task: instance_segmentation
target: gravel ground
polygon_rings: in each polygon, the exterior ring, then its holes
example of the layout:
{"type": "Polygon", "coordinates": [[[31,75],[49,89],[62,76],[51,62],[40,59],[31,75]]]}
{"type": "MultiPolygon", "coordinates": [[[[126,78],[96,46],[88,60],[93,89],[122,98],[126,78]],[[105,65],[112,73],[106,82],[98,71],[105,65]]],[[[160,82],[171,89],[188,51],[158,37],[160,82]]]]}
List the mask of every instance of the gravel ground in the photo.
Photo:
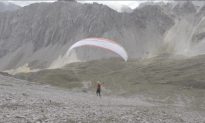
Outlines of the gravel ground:
{"type": "Polygon", "coordinates": [[[113,123],[205,123],[205,109],[190,109],[184,106],[173,106],[171,105],[167,106],[163,104],[155,104],[148,102],[143,101],[138,98],[125,97],[113,96],[103,96],[102,98],[96,97],[95,93],[89,93],[77,92],[60,88],[25,81],[3,76],[0,76],[0,123],[42,123],[46,122],[51,123],[113,123]]]}

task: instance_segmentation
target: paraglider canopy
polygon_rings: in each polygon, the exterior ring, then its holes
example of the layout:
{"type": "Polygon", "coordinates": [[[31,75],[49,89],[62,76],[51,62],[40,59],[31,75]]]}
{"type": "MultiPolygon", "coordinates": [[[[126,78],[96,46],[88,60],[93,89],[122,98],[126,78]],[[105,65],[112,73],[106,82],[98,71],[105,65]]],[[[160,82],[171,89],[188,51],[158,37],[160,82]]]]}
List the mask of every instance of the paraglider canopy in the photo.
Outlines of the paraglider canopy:
{"type": "Polygon", "coordinates": [[[87,39],[83,39],[73,44],[68,50],[66,54],[66,55],[70,55],[69,54],[71,51],[72,50],[75,48],[83,46],[93,46],[101,48],[112,51],[113,52],[117,54],[122,57],[125,61],[127,61],[128,57],[126,50],[120,45],[117,43],[111,40],[103,38],[85,38],[87,39]]]}

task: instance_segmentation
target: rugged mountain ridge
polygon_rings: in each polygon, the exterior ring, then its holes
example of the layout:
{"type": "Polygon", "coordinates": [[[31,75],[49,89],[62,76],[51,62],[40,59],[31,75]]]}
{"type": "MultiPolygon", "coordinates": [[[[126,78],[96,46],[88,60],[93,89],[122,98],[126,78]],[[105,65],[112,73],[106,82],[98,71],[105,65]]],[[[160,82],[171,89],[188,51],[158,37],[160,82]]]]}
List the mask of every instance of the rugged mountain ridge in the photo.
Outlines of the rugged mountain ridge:
{"type": "MultiPolygon", "coordinates": [[[[70,57],[63,56],[71,44],[83,38],[92,37],[102,37],[109,38],[118,42],[128,51],[129,59],[144,58],[155,56],[159,54],[168,53],[170,54],[181,53],[181,51],[176,49],[183,49],[183,48],[187,41],[187,35],[193,34],[191,41],[197,42],[195,46],[199,46],[199,42],[203,42],[203,34],[204,30],[202,25],[204,21],[200,19],[204,17],[203,12],[204,7],[202,7],[196,12],[194,3],[176,3],[176,5],[172,3],[167,5],[163,4],[151,5],[144,5],[136,9],[130,13],[119,13],[106,6],[99,4],[83,4],[75,2],[62,2],[48,3],[38,3],[27,6],[14,12],[0,14],[0,63],[0,70],[16,69],[21,66],[26,66],[33,69],[44,68],[50,67],[53,63],[58,64],[63,64],[75,60],[85,61],[89,60],[106,58],[111,57],[116,57],[115,55],[110,53],[110,52],[98,49],[83,48],[75,50],[70,57]],[[200,28],[196,28],[194,32],[193,29],[199,22],[195,20],[200,20],[200,28]],[[182,38],[177,39],[180,34],[182,38]],[[181,34],[180,33],[189,32],[190,33],[181,34]],[[191,27],[186,25],[192,25],[191,27]],[[178,40],[179,44],[176,44],[178,40]],[[179,24],[180,30],[178,27],[179,24]]],[[[187,50],[191,50],[189,46],[187,50]]]]}
{"type": "Polygon", "coordinates": [[[20,8],[20,6],[10,3],[2,2],[0,2],[0,12],[14,11],[20,8]]]}

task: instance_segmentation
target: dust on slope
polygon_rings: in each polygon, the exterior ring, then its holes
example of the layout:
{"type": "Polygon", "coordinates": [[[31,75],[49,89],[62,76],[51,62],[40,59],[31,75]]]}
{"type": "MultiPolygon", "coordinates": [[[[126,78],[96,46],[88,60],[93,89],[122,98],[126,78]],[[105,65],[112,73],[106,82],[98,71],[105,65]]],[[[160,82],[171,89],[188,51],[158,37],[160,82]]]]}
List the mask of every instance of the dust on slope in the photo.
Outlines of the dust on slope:
{"type": "Polygon", "coordinates": [[[203,82],[205,79],[204,75],[205,63],[204,64],[205,56],[203,55],[195,57],[192,57],[188,59],[173,59],[166,57],[156,57],[149,59],[141,60],[135,61],[137,60],[132,60],[125,62],[119,59],[111,59],[97,60],[88,62],[84,62],[72,63],[62,68],[56,69],[48,69],[37,72],[29,73],[20,73],[15,76],[32,81],[48,82],[52,80],[53,81],[54,76],[59,77],[54,81],[63,82],[79,81],[99,80],[107,84],[111,83],[115,86],[119,85],[123,86],[130,85],[134,85],[139,83],[158,84],[168,84],[177,85],[195,88],[205,88],[205,82],[203,82]]]}
{"type": "MultiPolygon", "coordinates": [[[[47,83],[58,86],[70,88],[79,88],[83,87],[83,82],[88,81],[95,81],[99,80],[104,83],[105,89],[111,91],[106,94],[116,95],[131,96],[139,96],[144,99],[153,102],[162,102],[168,104],[185,105],[189,105],[194,106],[199,108],[204,106],[205,97],[204,92],[205,84],[204,79],[205,81],[205,62],[204,64],[205,56],[203,55],[201,56],[194,57],[187,59],[175,59],[161,56],[150,59],[140,60],[142,61],[131,60],[127,62],[124,62],[118,59],[110,59],[98,61],[75,63],[70,64],[61,69],[45,70],[39,72],[29,73],[21,73],[16,75],[16,77],[26,79],[30,81],[34,81],[47,83]]],[[[92,83],[92,86],[89,91],[94,91],[95,87],[94,83],[92,83]]]]}

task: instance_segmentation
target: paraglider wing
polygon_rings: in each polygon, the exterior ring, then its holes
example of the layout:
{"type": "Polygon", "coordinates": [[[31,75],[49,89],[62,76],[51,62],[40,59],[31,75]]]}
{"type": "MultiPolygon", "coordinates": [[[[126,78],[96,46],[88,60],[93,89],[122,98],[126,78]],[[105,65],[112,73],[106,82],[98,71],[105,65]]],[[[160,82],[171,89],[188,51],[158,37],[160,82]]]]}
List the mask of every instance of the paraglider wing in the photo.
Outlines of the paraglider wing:
{"type": "Polygon", "coordinates": [[[128,57],[127,53],[124,48],[115,42],[107,39],[99,38],[86,38],[88,39],[84,39],[77,42],[72,45],[68,50],[66,54],[67,55],[69,55],[70,51],[74,49],[75,48],[83,46],[95,46],[97,47],[106,49],[111,51],[117,54],[122,57],[126,62],[128,58],[128,57]]]}

